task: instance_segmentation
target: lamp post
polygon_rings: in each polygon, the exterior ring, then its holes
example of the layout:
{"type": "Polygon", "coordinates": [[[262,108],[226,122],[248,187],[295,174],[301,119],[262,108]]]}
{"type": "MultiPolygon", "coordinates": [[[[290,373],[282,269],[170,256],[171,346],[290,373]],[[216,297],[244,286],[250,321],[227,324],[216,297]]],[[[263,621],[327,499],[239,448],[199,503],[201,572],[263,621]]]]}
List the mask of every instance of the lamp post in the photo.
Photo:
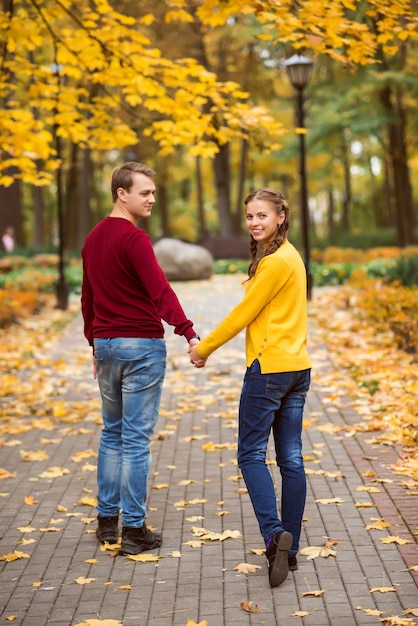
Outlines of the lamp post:
{"type": "Polygon", "coordinates": [[[307,299],[311,300],[313,280],[310,268],[309,216],[307,186],[306,161],[305,136],[306,132],[304,117],[304,90],[309,81],[313,63],[310,59],[299,54],[295,54],[284,62],[285,67],[292,86],[297,90],[297,127],[296,132],[300,138],[300,159],[299,163],[300,183],[300,197],[301,219],[302,235],[304,258],[307,280],[307,299]]]}

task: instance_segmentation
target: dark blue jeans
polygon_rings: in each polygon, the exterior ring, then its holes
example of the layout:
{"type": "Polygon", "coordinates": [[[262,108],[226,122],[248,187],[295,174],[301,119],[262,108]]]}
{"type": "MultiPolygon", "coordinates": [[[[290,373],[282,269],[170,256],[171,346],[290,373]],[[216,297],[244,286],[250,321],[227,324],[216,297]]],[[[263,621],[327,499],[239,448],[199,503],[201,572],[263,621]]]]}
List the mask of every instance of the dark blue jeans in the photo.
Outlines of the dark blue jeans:
{"type": "Polygon", "coordinates": [[[238,463],[243,475],[264,541],[269,539],[283,529],[293,534],[293,541],[289,554],[293,555],[297,553],[306,498],[306,479],[302,455],[302,422],[304,405],[310,382],[310,369],[301,371],[266,374],[261,374],[259,363],[256,359],[246,371],[241,394],[239,414],[238,463]],[[266,452],[271,430],[273,433],[277,463],[282,477],[281,504],[281,519],[279,519],[274,484],[266,460],[266,452]]]}

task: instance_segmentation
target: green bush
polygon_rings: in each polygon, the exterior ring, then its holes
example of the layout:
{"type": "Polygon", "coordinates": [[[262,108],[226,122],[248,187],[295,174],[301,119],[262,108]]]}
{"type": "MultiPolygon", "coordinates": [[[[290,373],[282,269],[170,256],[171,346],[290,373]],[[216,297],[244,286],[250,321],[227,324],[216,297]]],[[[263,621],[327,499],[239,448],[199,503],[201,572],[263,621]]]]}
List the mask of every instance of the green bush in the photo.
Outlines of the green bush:
{"type": "Polygon", "coordinates": [[[387,267],[386,277],[385,278],[386,282],[398,282],[406,287],[418,286],[418,256],[410,256],[408,257],[401,257],[397,259],[387,267]]]}

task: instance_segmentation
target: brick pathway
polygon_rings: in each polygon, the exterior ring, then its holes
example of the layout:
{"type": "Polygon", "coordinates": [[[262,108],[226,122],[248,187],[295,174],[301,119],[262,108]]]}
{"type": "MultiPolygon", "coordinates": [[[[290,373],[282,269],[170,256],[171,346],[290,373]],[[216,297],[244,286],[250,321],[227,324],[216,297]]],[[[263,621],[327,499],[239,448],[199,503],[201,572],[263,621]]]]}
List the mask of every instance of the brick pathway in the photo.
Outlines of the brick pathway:
{"type": "MultiPolygon", "coordinates": [[[[152,554],[162,557],[158,561],[142,563],[101,551],[94,536],[96,510],[89,499],[96,495],[95,459],[100,431],[100,403],[96,384],[91,377],[89,350],[83,336],[80,316],[62,334],[61,341],[45,354],[45,368],[34,371],[31,377],[45,387],[46,416],[31,406],[29,396],[22,402],[19,424],[29,426],[25,432],[11,432],[6,397],[2,398],[0,467],[11,475],[0,481],[0,557],[19,550],[30,557],[0,562],[0,622],[26,626],[73,626],[91,620],[115,620],[126,626],[186,626],[188,621],[215,626],[277,625],[300,624],[307,626],[364,626],[381,624],[384,617],[393,616],[414,619],[403,611],[418,607],[417,574],[407,568],[418,566],[418,554],[415,539],[417,520],[416,491],[398,485],[403,480],[389,469],[399,457],[395,447],[378,446],[370,442],[370,433],[355,435],[339,428],[360,421],[348,398],[333,404],[329,382],[336,373],[325,347],[312,332],[313,382],[305,413],[304,448],[308,478],[308,495],[301,546],[324,546],[324,541],[332,541],[336,556],[308,558],[299,555],[299,568],[276,590],[269,587],[264,556],[254,552],[264,547],[249,499],[235,461],[237,406],[244,367],[243,334],[213,354],[204,370],[197,370],[188,365],[184,340],[167,331],[168,369],[161,410],[154,441],[148,524],[164,531],[163,547],[152,554]],[[194,548],[199,528],[219,535],[194,548]],[[46,451],[48,459],[22,461],[21,451],[33,453],[46,451]],[[390,534],[409,540],[402,546],[380,542],[390,534]],[[380,530],[365,530],[365,526],[382,518],[391,525],[380,530]],[[244,562],[260,568],[247,574],[235,569],[244,562]],[[340,499],[339,503],[321,504],[319,499],[340,499]],[[374,487],[378,492],[357,491],[361,487],[374,487]],[[393,592],[370,591],[374,588],[394,588],[393,592]],[[376,477],[394,482],[372,482],[376,477]]],[[[241,298],[240,278],[232,275],[207,282],[174,285],[184,307],[203,336],[241,298]]],[[[272,467],[279,490],[279,472],[272,467]]]]}

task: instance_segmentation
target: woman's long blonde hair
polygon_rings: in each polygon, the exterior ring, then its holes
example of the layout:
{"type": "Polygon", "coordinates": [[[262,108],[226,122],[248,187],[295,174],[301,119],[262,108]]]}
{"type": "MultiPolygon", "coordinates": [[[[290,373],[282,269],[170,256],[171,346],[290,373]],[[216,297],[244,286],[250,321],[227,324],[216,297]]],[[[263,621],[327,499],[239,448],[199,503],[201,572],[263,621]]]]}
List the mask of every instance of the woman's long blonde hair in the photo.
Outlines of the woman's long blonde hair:
{"type": "Polygon", "coordinates": [[[250,248],[251,260],[248,270],[249,279],[255,274],[258,264],[262,258],[275,252],[286,240],[289,227],[289,207],[285,197],[281,192],[271,188],[264,188],[251,193],[246,197],[244,203],[246,207],[249,202],[256,200],[261,200],[270,202],[275,209],[278,216],[283,210],[285,214],[285,218],[282,224],[278,225],[274,239],[270,243],[266,250],[262,249],[262,254],[260,254],[260,248],[258,243],[251,234],[250,248]]]}

